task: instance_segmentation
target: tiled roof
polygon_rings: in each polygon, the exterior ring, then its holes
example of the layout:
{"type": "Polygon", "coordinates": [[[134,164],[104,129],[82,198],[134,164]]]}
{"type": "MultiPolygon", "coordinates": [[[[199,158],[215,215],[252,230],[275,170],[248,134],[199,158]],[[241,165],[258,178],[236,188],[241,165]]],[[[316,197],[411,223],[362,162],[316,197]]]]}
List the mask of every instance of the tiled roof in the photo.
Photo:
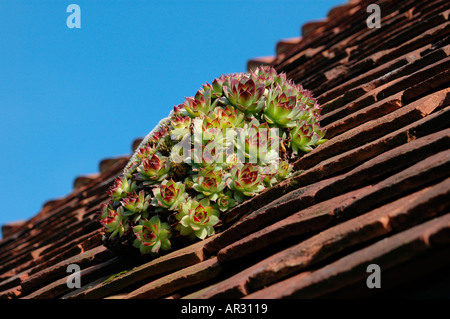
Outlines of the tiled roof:
{"type": "Polygon", "coordinates": [[[99,173],[76,178],[73,192],[69,196],[46,203],[39,214],[27,221],[3,227],[4,238],[0,242],[0,298],[289,298],[398,296],[413,297],[430,296],[449,297],[450,233],[450,91],[449,86],[450,54],[450,2],[442,0],[416,1],[376,1],[382,10],[381,28],[369,29],[365,22],[370,1],[353,1],[331,10],[327,19],[302,25],[302,37],[282,40],[276,45],[276,56],[249,60],[249,69],[259,64],[269,64],[312,91],[323,107],[321,122],[327,129],[329,141],[295,161],[295,176],[236,207],[221,218],[234,224],[209,238],[154,259],[124,259],[103,246],[101,240],[101,226],[95,217],[101,203],[108,201],[107,191],[128,160],[129,156],[101,161],[99,173]],[[76,263],[81,269],[81,289],[68,288],[66,267],[76,263]],[[381,288],[368,289],[368,267],[375,263],[381,271],[381,288]]]}

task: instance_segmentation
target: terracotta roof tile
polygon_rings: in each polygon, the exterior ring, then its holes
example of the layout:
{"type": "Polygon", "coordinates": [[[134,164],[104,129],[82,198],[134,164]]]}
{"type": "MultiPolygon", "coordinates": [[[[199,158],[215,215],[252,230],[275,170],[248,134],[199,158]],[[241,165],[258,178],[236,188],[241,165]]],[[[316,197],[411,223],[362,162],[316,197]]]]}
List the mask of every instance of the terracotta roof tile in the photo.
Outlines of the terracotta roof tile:
{"type": "Polygon", "coordinates": [[[167,272],[178,270],[201,262],[205,260],[206,256],[203,250],[204,245],[214,237],[212,237],[205,240],[181,249],[177,250],[159,258],[126,270],[118,276],[113,276],[95,285],[89,284],[90,288],[79,292],[67,294],[64,298],[99,298],[104,297],[112,293],[117,293],[151,278],[167,272]]]}
{"type": "Polygon", "coordinates": [[[132,299],[153,298],[158,298],[167,296],[183,288],[197,285],[217,276],[221,269],[221,266],[215,256],[213,258],[206,260],[167,275],[153,281],[129,293],[126,298],[132,299]]]}
{"type": "MultiPolygon", "coordinates": [[[[266,288],[248,296],[248,298],[281,298],[285,297],[308,298],[312,298],[322,296],[339,289],[343,288],[343,284],[347,285],[359,281],[365,281],[367,277],[367,265],[375,263],[383,269],[389,269],[400,264],[406,263],[414,257],[418,258],[429,250],[436,250],[448,243],[448,235],[450,224],[450,214],[445,215],[431,220],[425,223],[379,241],[374,244],[346,256],[324,267],[310,273],[305,276],[301,274],[294,276],[271,287],[266,288]],[[433,238],[440,238],[441,236],[447,239],[442,243],[433,241],[433,238]]],[[[445,249],[439,253],[445,253],[445,249]]]]}
{"type": "Polygon", "coordinates": [[[1,226],[1,231],[4,237],[8,237],[15,233],[25,225],[26,225],[26,220],[20,220],[22,221],[17,221],[6,224],[1,226]]]}
{"type": "Polygon", "coordinates": [[[247,62],[247,68],[249,71],[254,70],[260,66],[270,65],[273,62],[274,58],[273,56],[267,56],[263,57],[260,57],[252,59],[247,62]]]}
{"type": "MultiPolygon", "coordinates": [[[[248,60],[248,69],[263,64],[271,65],[313,92],[323,107],[321,121],[329,141],[296,160],[293,176],[239,205],[220,217],[224,224],[213,237],[165,254],[155,259],[123,257],[103,246],[101,225],[95,218],[101,204],[108,201],[107,191],[128,161],[129,155],[101,160],[98,173],[77,177],[72,194],[45,203],[40,213],[29,220],[3,227],[4,238],[0,241],[0,298],[122,298],[286,298],[398,296],[446,296],[442,284],[450,281],[447,270],[450,263],[450,221],[449,217],[450,167],[450,101],[449,76],[450,28],[449,24],[450,4],[443,0],[421,1],[378,1],[382,11],[381,29],[369,29],[365,23],[368,0],[359,0],[331,9],[326,19],[301,25],[302,36],[278,41],[274,56],[248,60]],[[369,289],[366,284],[368,264],[380,265],[382,273],[382,289],[369,289]],[[67,266],[74,263],[82,268],[82,288],[72,289],[67,286],[67,266]]],[[[142,139],[138,138],[132,144],[133,152],[142,139]]]]}
{"type": "Polygon", "coordinates": [[[277,42],[276,47],[276,55],[278,56],[289,50],[291,48],[300,42],[302,38],[300,37],[293,37],[295,38],[284,39],[277,42]]]}

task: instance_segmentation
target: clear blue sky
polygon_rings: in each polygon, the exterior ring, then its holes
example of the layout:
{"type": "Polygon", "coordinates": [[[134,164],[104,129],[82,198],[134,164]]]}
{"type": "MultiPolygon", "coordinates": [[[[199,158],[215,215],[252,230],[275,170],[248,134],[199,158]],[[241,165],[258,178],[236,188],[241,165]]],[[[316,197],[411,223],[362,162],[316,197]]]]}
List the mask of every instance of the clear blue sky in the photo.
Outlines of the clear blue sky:
{"type": "Polygon", "coordinates": [[[0,225],[17,220],[30,218],[40,211],[45,201],[66,196],[71,192],[75,177],[98,172],[99,160],[130,153],[132,140],[144,136],[186,96],[193,96],[203,83],[210,82],[221,74],[246,71],[246,63],[250,58],[274,54],[276,42],[281,39],[299,36],[301,24],[324,17],[332,7],[347,2],[342,0],[206,1],[126,1],[0,0],[0,215],[0,225]],[[66,7],[73,2],[81,7],[81,29],[68,29],[66,7]]]}

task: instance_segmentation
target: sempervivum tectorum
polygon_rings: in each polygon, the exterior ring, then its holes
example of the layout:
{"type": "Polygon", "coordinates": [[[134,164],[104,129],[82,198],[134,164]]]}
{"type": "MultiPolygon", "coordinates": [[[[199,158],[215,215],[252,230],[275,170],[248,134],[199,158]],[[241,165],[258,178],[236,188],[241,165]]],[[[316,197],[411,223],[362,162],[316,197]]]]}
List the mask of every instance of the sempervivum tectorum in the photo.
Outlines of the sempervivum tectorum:
{"type": "Polygon", "coordinates": [[[280,84],[282,85],[286,83],[286,74],[284,73],[279,74],[272,68],[257,68],[254,72],[250,73],[254,81],[258,83],[264,84],[265,87],[269,89],[274,85],[280,84]]]}
{"type": "Polygon", "coordinates": [[[299,99],[295,91],[291,90],[283,91],[280,86],[277,86],[267,94],[264,111],[264,119],[270,124],[275,124],[281,127],[291,127],[296,126],[297,120],[301,119],[306,120],[309,116],[308,110],[306,108],[306,104],[299,99]]]}
{"type": "Polygon", "coordinates": [[[252,72],[223,75],[206,84],[192,97],[186,97],[183,103],[176,105],[168,117],[163,119],[145,138],[126,166],[121,177],[117,179],[109,191],[110,201],[101,209],[100,220],[105,230],[104,243],[108,248],[117,248],[134,244],[142,254],[155,255],[188,242],[186,238],[203,239],[213,234],[217,227],[224,228],[240,218],[245,210],[232,208],[291,176],[293,163],[298,157],[325,142],[325,132],[319,125],[321,107],[310,91],[269,67],[260,67],[252,72]]]}
{"type": "Polygon", "coordinates": [[[225,192],[220,193],[216,201],[216,203],[214,207],[222,212],[225,212],[230,209],[236,206],[236,202],[233,198],[232,190],[228,190],[228,191],[224,193],[225,192]]]}
{"type": "Polygon", "coordinates": [[[101,222],[104,227],[106,232],[110,234],[110,238],[114,238],[117,234],[120,237],[128,230],[129,226],[127,219],[124,215],[124,211],[123,207],[120,207],[116,210],[112,209],[105,205],[104,205],[102,211],[101,218],[101,222]]]}
{"type": "Polygon", "coordinates": [[[237,202],[242,202],[245,200],[245,196],[253,196],[265,189],[263,182],[265,175],[260,174],[258,166],[251,163],[247,163],[242,167],[234,166],[231,170],[231,178],[229,181],[229,186],[234,192],[235,197],[234,197],[237,202]]]}
{"type": "Polygon", "coordinates": [[[134,244],[135,247],[139,248],[142,254],[150,253],[153,254],[158,254],[160,249],[165,250],[169,250],[171,247],[170,236],[171,238],[170,226],[166,223],[161,223],[161,222],[158,216],[154,216],[149,220],[144,220],[140,221],[139,225],[133,227],[133,231],[137,238],[135,239],[134,244]]]}
{"type": "Polygon", "coordinates": [[[154,184],[163,180],[167,175],[169,171],[170,167],[170,162],[168,158],[158,153],[156,154],[152,154],[151,157],[144,158],[139,166],[136,168],[137,172],[135,175],[136,181],[142,181],[144,185],[149,185],[154,184]]]}
{"type": "Polygon", "coordinates": [[[246,158],[250,163],[267,164],[277,159],[279,142],[278,133],[276,130],[272,130],[266,122],[261,124],[256,120],[254,120],[247,125],[244,130],[240,131],[240,134],[244,134],[243,144],[239,134],[236,144],[237,150],[242,152],[246,158]]]}
{"type": "Polygon", "coordinates": [[[206,198],[198,202],[193,199],[189,199],[180,206],[180,212],[176,215],[179,222],[177,228],[182,236],[189,236],[192,238],[196,237],[202,239],[213,234],[214,234],[214,226],[219,222],[218,213],[212,206],[209,200],[206,198]]]}
{"type": "Polygon", "coordinates": [[[254,113],[258,113],[264,106],[264,102],[262,99],[265,88],[264,84],[255,83],[251,76],[245,76],[240,79],[231,78],[230,82],[229,87],[225,86],[223,87],[225,95],[230,104],[234,106],[243,112],[247,114],[254,113]]]}
{"type": "Polygon", "coordinates": [[[173,118],[170,122],[172,127],[171,132],[170,130],[171,138],[174,140],[181,140],[182,138],[190,133],[190,130],[191,118],[187,116],[179,115],[173,118]]]}
{"type": "Polygon", "coordinates": [[[216,115],[219,119],[221,123],[226,123],[221,125],[224,128],[231,128],[229,127],[238,128],[243,127],[244,123],[244,113],[243,113],[239,110],[228,105],[224,108],[217,108],[215,113],[216,115]]]}
{"type": "Polygon", "coordinates": [[[164,180],[159,187],[153,189],[153,193],[154,197],[151,204],[159,208],[164,208],[170,210],[175,210],[180,203],[184,200],[186,196],[185,191],[185,185],[180,182],[175,182],[171,179],[172,180],[164,180]]]}
{"type": "Polygon", "coordinates": [[[301,123],[297,126],[290,132],[291,144],[293,151],[298,153],[305,152],[310,152],[314,146],[319,145],[326,141],[323,139],[325,132],[316,124],[301,123]]]}
{"type": "Polygon", "coordinates": [[[222,169],[216,170],[201,169],[198,175],[193,177],[193,187],[199,194],[198,198],[201,198],[205,196],[214,201],[216,200],[226,187],[226,180],[227,176],[222,169]]]}
{"type": "Polygon", "coordinates": [[[223,75],[220,76],[220,77],[213,80],[212,85],[210,85],[210,86],[212,90],[212,95],[214,98],[218,98],[222,96],[223,92],[223,86],[226,82],[227,80],[227,76],[223,75]]]}
{"type": "Polygon", "coordinates": [[[205,144],[211,141],[218,141],[224,139],[223,131],[227,126],[231,127],[231,123],[225,121],[221,121],[219,117],[212,117],[206,116],[201,120],[197,118],[194,122],[194,142],[199,143],[205,144]]]}
{"type": "Polygon", "coordinates": [[[124,209],[123,215],[128,217],[132,217],[135,222],[140,220],[142,218],[147,218],[148,214],[147,210],[150,203],[151,196],[146,194],[142,189],[138,194],[134,193],[128,194],[127,197],[123,198],[121,203],[124,209]]]}
{"type": "Polygon", "coordinates": [[[204,88],[198,91],[194,97],[186,97],[184,104],[185,109],[190,116],[194,118],[199,116],[208,114],[212,110],[214,109],[218,102],[217,98],[212,102],[213,95],[212,97],[212,89],[206,86],[204,88]]]}
{"type": "Polygon", "coordinates": [[[130,182],[126,177],[123,178],[119,178],[115,179],[115,182],[108,192],[108,193],[113,201],[118,201],[127,196],[127,194],[132,192],[136,190],[136,184],[135,180],[130,182]]]}

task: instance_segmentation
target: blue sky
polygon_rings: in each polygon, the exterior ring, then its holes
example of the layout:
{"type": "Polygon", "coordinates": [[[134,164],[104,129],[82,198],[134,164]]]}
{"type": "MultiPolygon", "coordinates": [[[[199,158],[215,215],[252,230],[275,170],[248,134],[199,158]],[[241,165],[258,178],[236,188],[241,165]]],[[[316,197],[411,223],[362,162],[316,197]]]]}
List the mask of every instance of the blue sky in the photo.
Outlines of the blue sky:
{"type": "Polygon", "coordinates": [[[309,21],[325,18],[330,8],[347,2],[343,0],[326,0],[304,1],[299,0],[207,1],[126,1],[0,0],[0,203],[0,225],[17,220],[29,219],[40,211],[45,201],[66,196],[71,192],[74,179],[78,176],[97,172],[100,160],[130,153],[132,140],[144,136],[186,96],[193,96],[203,83],[211,81],[223,73],[244,72],[249,58],[274,54],[276,42],[281,39],[300,36],[300,26],[309,21]],[[67,6],[73,2],[81,7],[81,29],[69,29],[66,24],[67,6]]]}

